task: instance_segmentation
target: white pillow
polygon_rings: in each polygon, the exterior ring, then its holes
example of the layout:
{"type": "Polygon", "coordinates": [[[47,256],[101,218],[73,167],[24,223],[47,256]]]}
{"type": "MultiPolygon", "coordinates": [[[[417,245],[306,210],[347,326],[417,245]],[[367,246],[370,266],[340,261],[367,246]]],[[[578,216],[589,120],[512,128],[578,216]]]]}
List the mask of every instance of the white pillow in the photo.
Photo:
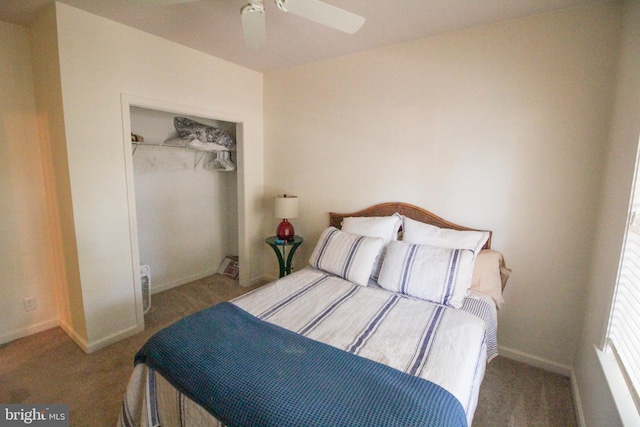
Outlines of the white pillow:
{"type": "Polygon", "coordinates": [[[375,262],[371,275],[372,279],[377,280],[385,254],[387,245],[392,241],[397,240],[398,232],[402,224],[402,216],[397,213],[390,216],[380,217],[347,217],[343,219],[341,230],[345,232],[370,237],[378,237],[383,239],[383,248],[375,262]]]}
{"type": "Polygon", "coordinates": [[[412,244],[400,241],[396,241],[389,244],[378,282],[380,286],[386,289],[455,308],[460,308],[471,282],[475,256],[471,250],[444,248],[427,245],[412,244]]]}
{"type": "Polygon", "coordinates": [[[497,308],[500,309],[504,303],[502,292],[512,269],[507,268],[504,261],[503,255],[499,252],[491,250],[482,250],[476,257],[470,288],[479,291],[492,297],[495,302],[497,308]]]}
{"type": "Polygon", "coordinates": [[[383,239],[383,245],[387,245],[392,241],[397,240],[398,231],[402,223],[402,216],[397,213],[390,216],[380,217],[348,217],[344,218],[341,226],[342,231],[353,234],[363,235],[369,237],[379,237],[383,239]]]}
{"type": "Polygon", "coordinates": [[[321,270],[334,274],[359,285],[366,286],[375,261],[381,249],[382,239],[352,234],[341,231],[334,227],[328,227],[321,235],[309,260],[310,265],[321,270]]]}
{"type": "Polygon", "coordinates": [[[444,248],[459,249],[467,249],[473,251],[474,255],[477,255],[490,236],[490,233],[486,231],[463,231],[441,228],[417,221],[411,219],[405,216],[403,219],[403,241],[416,244],[425,244],[444,248]]]}

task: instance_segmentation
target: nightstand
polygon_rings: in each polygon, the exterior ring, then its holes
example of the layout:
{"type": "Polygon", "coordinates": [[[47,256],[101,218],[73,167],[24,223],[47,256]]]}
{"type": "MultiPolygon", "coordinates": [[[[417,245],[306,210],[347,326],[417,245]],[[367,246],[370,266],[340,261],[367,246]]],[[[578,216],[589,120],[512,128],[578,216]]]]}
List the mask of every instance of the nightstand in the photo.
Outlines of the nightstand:
{"type": "Polygon", "coordinates": [[[274,236],[268,237],[265,241],[275,251],[279,264],[279,277],[283,277],[291,273],[292,260],[295,252],[299,246],[303,243],[303,238],[297,235],[295,235],[292,240],[286,241],[281,240],[274,236]]]}

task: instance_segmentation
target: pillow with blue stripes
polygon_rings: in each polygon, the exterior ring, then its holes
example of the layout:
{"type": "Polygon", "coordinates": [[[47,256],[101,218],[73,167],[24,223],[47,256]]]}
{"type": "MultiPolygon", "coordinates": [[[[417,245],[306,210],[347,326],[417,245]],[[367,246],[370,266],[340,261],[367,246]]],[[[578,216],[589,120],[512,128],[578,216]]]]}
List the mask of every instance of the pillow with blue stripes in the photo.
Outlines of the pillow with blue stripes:
{"type": "Polygon", "coordinates": [[[475,258],[473,250],[444,248],[427,245],[406,243],[401,240],[389,243],[378,281],[379,285],[386,289],[454,308],[462,308],[463,301],[471,282],[475,258]]]}
{"type": "Polygon", "coordinates": [[[381,238],[368,237],[344,232],[334,227],[328,227],[321,235],[309,260],[311,266],[343,278],[359,285],[366,286],[373,269],[374,263],[381,250],[383,241],[381,238]]]}

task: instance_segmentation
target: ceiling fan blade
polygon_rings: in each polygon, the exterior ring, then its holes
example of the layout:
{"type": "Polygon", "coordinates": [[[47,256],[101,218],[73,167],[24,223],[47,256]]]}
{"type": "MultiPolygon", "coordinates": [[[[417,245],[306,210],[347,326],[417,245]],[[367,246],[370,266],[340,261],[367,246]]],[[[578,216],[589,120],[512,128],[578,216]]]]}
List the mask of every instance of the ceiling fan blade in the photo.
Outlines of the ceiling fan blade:
{"type": "Polygon", "coordinates": [[[266,41],[266,34],[265,13],[263,4],[258,1],[252,1],[241,9],[241,13],[242,25],[245,43],[246,47],[252,49],[258,49],[265,45],[266,41]]]}
{"type": "Polygon", "coordinates": [[[198,0],[127,0],[131,3],[140,5],[151,6],[155,6],[168,5],[186,3],[196,1],[198,0]]]}
{"type": "Polygon", "coordinates": [[[275,0],[280,9],[335,29],[351,34],[357,32],[365,22],[365,18],[348,11],[341,9],[318,0],[275,0]]]}

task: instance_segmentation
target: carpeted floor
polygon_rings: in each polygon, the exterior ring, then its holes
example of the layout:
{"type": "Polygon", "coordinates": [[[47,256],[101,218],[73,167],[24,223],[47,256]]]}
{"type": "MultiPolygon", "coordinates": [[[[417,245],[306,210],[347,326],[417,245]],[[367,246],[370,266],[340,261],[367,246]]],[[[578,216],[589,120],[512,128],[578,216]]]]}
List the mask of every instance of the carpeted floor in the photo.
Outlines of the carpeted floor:
{"type": "MultiPolygon", "coordinates": [[[[235,281],[225,276],[216,275],[154,295],[151,310],[145,316],[146,331],[88,355],[81,351],[59,327],[0,346],[0,403],[30,403],[35,404],[66,403],[70,405],[71,426],[115,426],[128,379],[132,369],[133,355],[149,336],[161,328],[184,316],[221,301],[229,300],[250,290],[239,287],[235,281]]],[[[499,356],[488,365],[474,421],[474,427],[489,426],[577,426],[569,378],[525,365],[499,356]]]]}

